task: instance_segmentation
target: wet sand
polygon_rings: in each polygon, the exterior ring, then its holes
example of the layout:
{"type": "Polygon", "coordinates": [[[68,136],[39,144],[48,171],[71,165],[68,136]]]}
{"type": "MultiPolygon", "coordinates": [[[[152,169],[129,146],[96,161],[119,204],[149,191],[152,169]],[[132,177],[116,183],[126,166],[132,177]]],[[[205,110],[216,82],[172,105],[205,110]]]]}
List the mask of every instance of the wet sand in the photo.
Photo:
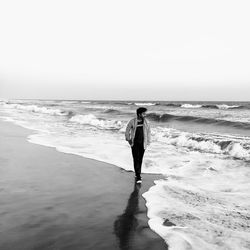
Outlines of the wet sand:
{"type": "Polygon", "coordinates": [[[134,185],[134,173],[125,171],[115,166],[101,162],[74,155],[61,153],[52,148],[41,146],[27,142],[26,137],[34,132],[8,122],[0,121],[0,236],[0,250],[7,250],[55,250],[60,249],[79,250],[92,249],[96,250],[103,249],[145,249],[156,250],[167,249],[166,243],[148,227],[145,202],[141,194],[147,191],[155,179],[161,178],[156,175],[143,175],[143,183],[139,185],[134,185]]]}

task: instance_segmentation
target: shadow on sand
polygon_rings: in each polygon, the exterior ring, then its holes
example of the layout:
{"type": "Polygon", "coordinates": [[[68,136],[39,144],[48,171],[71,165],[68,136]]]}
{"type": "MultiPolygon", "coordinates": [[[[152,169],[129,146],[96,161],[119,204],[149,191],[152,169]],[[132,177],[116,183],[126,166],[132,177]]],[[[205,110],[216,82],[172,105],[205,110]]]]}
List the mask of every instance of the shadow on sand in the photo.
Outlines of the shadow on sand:
{"type": "Polygon", "coordinates": [[[159,238],[156,234],[156,238],[148,235],[152,235],[152,232],[148,226],[147,222],[147,218],[145,214],[145,208],[142,208],[141,204],[139,204],[140,198],[140,194],[141,184],[134,183],[134,189],[130,196],[128,200],[127,205],[123,213],[117,217],[114,223],[114,232],[119,242],[119,246],[121,250],[142,249],[168,249],[167,245],[162,241],[160,243],[159,238]]]}
{"type": "Polygon", "coordinates": [[[130,196],[128,200],[127,206],[123,214],[117,217],[117,218],[114,224],[114,230],[116,235],[119,240],[119,245],[121,250],[129,249],[132,244],[134,235],[138,225],[138,221],[136,217],[139,211],[139,191],[142,185],[134,183],[134,189],[130,196]]]}

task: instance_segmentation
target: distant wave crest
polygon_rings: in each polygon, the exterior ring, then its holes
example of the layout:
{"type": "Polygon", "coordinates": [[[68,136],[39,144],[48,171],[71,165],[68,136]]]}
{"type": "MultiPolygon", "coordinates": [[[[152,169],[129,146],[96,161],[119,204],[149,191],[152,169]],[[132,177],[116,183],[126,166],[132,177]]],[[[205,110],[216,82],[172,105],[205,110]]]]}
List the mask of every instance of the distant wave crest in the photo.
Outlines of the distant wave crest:
{"type": "Polygon", "coordinates": [[[58,109],[49,108],[45,107],[40,107],[36,105],[28,105],[16,104],[12,104],[4,103],[3,106],[7,108],[16,109],[30,112],[46,114],[51,115],[55,115],[62,116],[69,115],[70,113],[70,111],[66,111],[58,109]]]}
{"type": "Polygon", "coordinates": [[[203,106],[201,105],[196,105],[188,104],[184,104],[180,106],[183,108],[200,108],[203,106]]]}
{"type": "Polygon", "coordinates": [[[196,105],[192,104],[182,104],[181,107],[184,108],[188,108],[192,109],[197,108],[201,108],[218,109],[226,110],[229,109],[239,109],[248,108],[240,105],[235,105],[219,104],[194,104],[196,105]]]}
{"type": "Polygon", "coordinates": [[[180,103],[163,103],[157,105],[161,105],[169,107],[172,107],[188,109],[220,109],[224,110],[237,109],[248,109],[250,108],[249,105],[236,105],[218,104],[200,104],[180,103]]]}
{"type": "Polygon", "coordinates": [[[233,105],[229,105],[224,104],[220,105],[215,105],[220,109],[234,109],[243,108],[243,106],[233,105]]]}
{"type": "Polygon", "coordinates": [[[147,102],[143,103],[137,102],[139,103],[135,102],[137,103],[133,103],[137,106],[153,106],[157,104],[158,103],[153,103],[147,102]]]}
{"type": "Polygon", "coordinates": [[[181,121],[186,122],[194,122],[198,123],[211,124],[227,126],[236,127],[244,129],[250,129],[250,125],[249,123],[237,122],[222,120],[215,119],[211,118],[198,117],[190,116],[180,116],[168,114],[167,113],[165,114],[149,113],[147,116],[150,120],[158,122],[165,122],[173,120],[181,121]]]}

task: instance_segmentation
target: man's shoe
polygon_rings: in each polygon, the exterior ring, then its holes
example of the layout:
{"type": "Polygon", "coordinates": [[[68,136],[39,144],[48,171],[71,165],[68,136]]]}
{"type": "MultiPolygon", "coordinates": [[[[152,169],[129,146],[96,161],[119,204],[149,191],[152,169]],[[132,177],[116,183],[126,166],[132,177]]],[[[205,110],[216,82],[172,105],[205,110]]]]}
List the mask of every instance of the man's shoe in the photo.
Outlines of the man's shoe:
{"type": "Polygon", "coordinates": [[[137,178],[139,177],[136,178],[136,183],[142,183],[142,181],[141,177],[137,178]]]}

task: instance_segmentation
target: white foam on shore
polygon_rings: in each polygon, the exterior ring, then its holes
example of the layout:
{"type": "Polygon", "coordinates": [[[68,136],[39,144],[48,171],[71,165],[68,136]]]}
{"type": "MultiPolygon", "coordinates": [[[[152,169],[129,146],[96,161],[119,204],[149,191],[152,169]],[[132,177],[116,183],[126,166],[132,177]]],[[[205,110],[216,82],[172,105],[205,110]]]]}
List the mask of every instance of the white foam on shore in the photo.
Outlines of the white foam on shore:
{"type": "Polygon", "coordinates": [[[29,142],[37,144],[56,148],[60,152],[68,153],[77,155],[101,161],[118,166],[126,170],[131,171],[133,170],[132,159],[130,149],[128,145],[124,141],[118,140],[115,145],[113,138],[104,137],[101,139],[98,137],[94,137],[86,133],[82,136],[72,137],[65,135],[61,135],[61,136],[42,133],[38,134],[29,135],[28,140],[29,142]]]}
{"type": "Polygon", "coordinates": [[[162,237],[169,245],[169,249],[178,250],[194,250],[207,249],[212,250],[216,249],[221,250],[247,250],[250,243],[250,225],[249,216],[250,196],[248,191],[250,188],[250,183],[246,184],[248,179],[245,174],[250,174],[248,169],[246,173],[246,167],[239,167],[234,162],[222,161],[214,161],[216,168],[210,167],[205,170],[194,171],[194,166],[188,175],[179,171],[172,170],[167,179],[158,181],[154,181],[156,185],[151,187],[143,196],[146,200],[146,205],[148,209],[149,224],[152,229],[162,237]],[[241,174],[236,177],[235,172],[240,170],[241,174]],[[228,168],[232,165],[237,169],[228,168]]]}

